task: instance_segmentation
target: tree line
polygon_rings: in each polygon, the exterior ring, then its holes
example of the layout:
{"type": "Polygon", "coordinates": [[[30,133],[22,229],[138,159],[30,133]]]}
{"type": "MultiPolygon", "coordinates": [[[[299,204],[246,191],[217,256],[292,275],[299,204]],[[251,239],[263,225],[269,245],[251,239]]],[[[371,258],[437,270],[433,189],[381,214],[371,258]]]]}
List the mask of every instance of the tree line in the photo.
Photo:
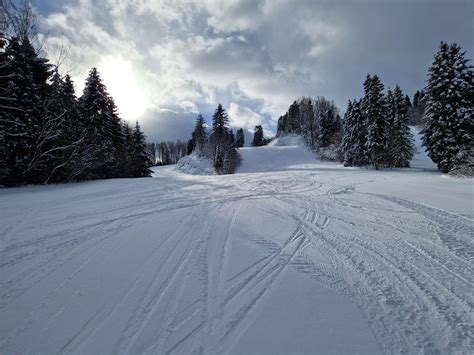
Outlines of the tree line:
{"type": "Polygon", "coordinates": [[[148,167],[150,163],[146,150],[145,138],[137,121],[133,128],[120,118],[115,104],[96,68],[91,69],[86,80],[84,91],[80,99],[75,96],[74,85],[70,75],[61,76],[57,67],[49,63],[48,59],[41,57],[31,42],[28,29],[34,24],[32,15],[28,15],[29,8],[25,8],[20,11],[10,13],[7,21],[1,21],[0,36],[0,185],[11,186],[26,184],[39,184],[121,177],[142,177],[151,175],[148,167]]]}
{"type": "Polygon", "coordinates": [[[340,117],[339,110],[333,102],[321,97],[315,99],[303,98],[292,103],[286,113],[278,119],[277,137],[293,133],[302,135],[309,146],[322,155],[327,147],[335,152],[335,157],[347,166],[371,166],[375,168],[408,168],[415,152],[412,135],[408,125],[418,125],[422,127],[423,144],[427,150],[428,154],[442,172],[459,171],[464,174],[474,175],[474,123],[474,83],[472,67],[458,43],[449,44],[442,42],[428,73],[428,85],[422,90],[415,92],[412,102],[398,85],[385,91],[383,84],[377,75],[368,75],[364,83],[364,96],[357,100],[350,100],[343,118],[340,117]]]}
{"type": "Polygon", "coordinates": [[[308,146],[317,151],[331,146],[336,147],[339,145],[341,138],[341,129],[342,123],[339,110],[336,106],[333,101],[330,101],[323,97],[318,97],[315,99],[304,97],[292,103],[286,113],[278,119],[277,132],[276,136],[278,137],[289,134],[298,134],[303,136],[308,146]]]}
{"type": "Polygon", "coordinates": [[[368,75],[364,84],[364,97],[359,100],[349,101],[347,110],[344,117],[341,150],[342,160],[345,166],[364,166],[371,165],[376,169],[383,167],[408,167],[414,153],[413,137],[408,126],[407,114],[410,105],[407,98],[403,93],[398,84],[393,91],[389,88],[386,95],[383,93],[384,87],[377,75],[372,76],[368,75]]]}
{"type": "Polygon", "coordinates": [[[343,124],[343,137],[341,146],[342,160],[345,165],[354,166],[372,165],[376,170],[380,167],[408,167],[414,153],[413,139],[408,124],[418,124],[422,126],[422,139],[429,156],[442,172],[458,172],[470,175],[474,174],[474,77],[472,69],[460,46],[455,43],[449,44],[442,42],[428,71],[428,83],[424,90],[415,92],[413,105],[397,84],[393,91],[389,88],[385,95],[384,87],[377,75],[372,76],[368,75],[364,85],[364,95],[362,99],[349,101],[343,124]]]}
{"type": "Polygon", "coordinates": [[[191,153],[191,152],[187,143],[179,140],[175,141],[167,141],[147,143],[147,151],[149,158],[153,165],[166,165],[175,164],[183,157],[191,153]]]}

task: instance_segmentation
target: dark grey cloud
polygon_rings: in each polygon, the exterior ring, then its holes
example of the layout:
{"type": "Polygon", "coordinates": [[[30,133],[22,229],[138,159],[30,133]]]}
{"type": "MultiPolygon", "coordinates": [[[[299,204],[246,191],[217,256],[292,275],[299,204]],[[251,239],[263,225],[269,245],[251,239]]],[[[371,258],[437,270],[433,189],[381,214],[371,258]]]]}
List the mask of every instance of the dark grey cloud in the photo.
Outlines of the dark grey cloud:
{"type": "Polygon", "coordinates": [[[378,74],[387,86],[398,84],[410,95],[425,85],[427,69],[441,40],[459,42],[472,58],[474,44],[472,30],[474,2],[467,0],[374,0],[333,1],[301,0],[296,1],[250,0],[151,1],[106,0],[102,1],[83,0],[67,1],[54,8],[52,0],[43,0],[49,4],[43,14],[42,24],[53,44],[63,36],[71,43],[71,60],[77,63],[75,70],[79,88],[89,68],[97,64],[104,68],[104,78],[122,111],[128,114],[130,120],[139,119],[150,137],[182,138],[189,135],[197,111],[209,118],[219,101],[231,111],[233,122],[247,127],[259,121],[268,130],[274,130],[276,120],[293,100],[301,96],[324,96],[335,101],[344,110],[347,99],[362,96],[362,83],[367,73],[378,74]],[[137,110],[133,102],[138,102],[147,109],[137,110]],[[128,73],[122,83],[116,79],[128,73]]]}

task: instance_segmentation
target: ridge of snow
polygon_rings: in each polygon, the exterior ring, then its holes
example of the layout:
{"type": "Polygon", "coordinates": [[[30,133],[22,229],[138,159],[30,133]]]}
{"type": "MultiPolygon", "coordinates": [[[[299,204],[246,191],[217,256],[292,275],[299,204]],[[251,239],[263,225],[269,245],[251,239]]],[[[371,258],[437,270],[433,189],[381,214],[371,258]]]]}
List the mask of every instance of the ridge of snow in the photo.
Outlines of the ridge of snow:
{"type": "Polygon", "coordinates": [[[185,156],[179,160],[174,169],[182,173],[193,175],[215,175],[215,173],[211,159],[195,154],[191,154],[186,156],[185,156]]]}
{"type": "Polygon", "coordinates": [[[301,135],[293,134],[287,134],[289,135],[282,136],[274,139],[267,145],[268,147],[277,146],[296,146],[307,147],[303,137],[301,135]]]}

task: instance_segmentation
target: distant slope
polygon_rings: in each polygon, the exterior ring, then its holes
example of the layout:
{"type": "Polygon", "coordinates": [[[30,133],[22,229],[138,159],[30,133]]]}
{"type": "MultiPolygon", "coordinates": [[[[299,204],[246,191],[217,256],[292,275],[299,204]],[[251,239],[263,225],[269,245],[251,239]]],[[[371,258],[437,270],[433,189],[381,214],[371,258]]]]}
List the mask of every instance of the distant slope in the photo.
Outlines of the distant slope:
{"type": "Polygon", "coordinates": [[[267,172],[272,171],[282,171],[303,168],[309,164],[313,164],[318,162],[314,154],[303,145],[301,138],[297,136],[285,137],[275,139],[269,146],[259,147],[250,147],[240,148],[239,152],[242,158],[242,163],[236,172],[240,173],[267,172]]]}
{"type": "Polygon", "coordinates": [[[436,164],[431,160],[427,154],[425,147],[422,146],[422,136],[420,132],[421,129],[419,127],[411,126],[410,129],[414,137],[414,141],[416,149],[416,152],[410,164],[411,168],[415,168],[433,170],[437,170],[436,164]]]}
{"type": "MultiPolygon", "coordinates": [[[[273,140],[268,146],[260,147],[247,147],[238,149],[242,159],[242,163],[236,172],[241,173],[266,172],[275,171],[296,170],[306,168],[310,165],[320,162],[315,155],[304,146],[303,140],[300,136],[294,135],[282,137],[273,140]]],[[[422,146],[422,136],[418,127],[411,126],[410,128],[413,135],[416,152],[410,164],[412,168],[428,170],[437,170],[437,165],[428,157],[425,147],[422,146]]]]}

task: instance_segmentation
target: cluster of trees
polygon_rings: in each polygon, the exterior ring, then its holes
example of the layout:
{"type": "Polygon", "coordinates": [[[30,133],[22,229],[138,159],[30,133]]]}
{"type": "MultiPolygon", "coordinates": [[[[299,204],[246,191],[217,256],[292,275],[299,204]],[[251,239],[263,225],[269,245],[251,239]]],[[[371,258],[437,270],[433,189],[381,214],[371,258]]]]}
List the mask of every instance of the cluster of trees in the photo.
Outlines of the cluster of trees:
{"type": "Polygon", "coordinates": [[[474,174],[474,73],[460,46],[455,43],[449,44],[442,42],[439,49],[429,70],[428,84],[424,91],[424,120],[426,125],[423,131],[423,142],[427,149],[428,154],[442,172],[460,171],[461,173],[474,174]]]}
{"type": "Polygon", "coordinates": [[[192,153],[189,151],[188,153],[188,144],[179,140],[174,142],[172,141],[166,141],[155,143],[147,143],[147,150],[150,160],[153,165],[163,165],[176,164],[180,159],[186,155],[192,153]]]}
{"type": "MultiPolygon", "coordinates": [[[[238,145],[233,132],[229,127],[229,120],[227,114],[220,103],[213,114],[212,125],[212,129],[209,135],[207,131],[204,118],[200,115],[197,117],[194,130],[189,145],[193,154],[206,157],[212,160],[214,168],[217,174],[232,174],[240,163],[241,159],[237,149],[238,145]]],[[[243,130],[239,130],[239,143],[242,147],[244,143],[243,130]]]]}
{"type": "Polygon", "coordinates": [[[309,146],[317,151],[322,148],[339,145],[341,138],[341,128],[342,122],[339,111],[334,102],[328,100],[323,97],[317,97],[316,99],[304,98],[293,102],[286,113],[278,119],[277,133],[277,137],[289,134],[298,134],[302,135],[309,146]]]}
{"type": "Polygon", "coordinates": [[[408,111],[411,105],[408,98],[397,85],[393,91],[389,88],[385,96],[384,87],[377,75],[372,76],[368,75],[364,84],[364,97],[359,100],[349,101],[343,122],[343,131],[341,147],[342,160],[346,166],[362,166],[371,165],[376,169],[383,167],[408,167],[414,153],[413,139],[408,126],[408,111]]]}
{"type": "MultiPolygon", "coordinates": [[[[429,71],[428,87],[415,93],[412,104],[408,95],[404,95],[401,89],[398,85],[384,93],[384,86],[377,75],[372,76],[368,75],[364,84],[364,97],[359,100],[350,100],[343,121],[339,115],[339,111],[334,103],[320,96],[316,99],[304,98],[294,102],[286,113],[278,119],[277,137],[293,133],[302,135],[310,147],[321,152],[328,147],[339,153],[339,158],[347,166],[372,166],[376,169],[384,167],[408,167],[414,153],[413,139],[408,124],[423,126],[423,142],[431,159],[436,163],[441,171],[447,172],[459,169],[468,170],[468,174],[474,174],[474,86],[473,71],[460,46],[455,43],[449,45],[442,42],[429,71]]],[[[262,145],[261,132],[256,128],[254,145],[262,145]]]]}
{"type": "Polygon", "coordinates": [[[69,75],[61,76],[56,66],[50,64],[48,60],[40,56],[31,43],[28,30],[32,25],[33,18],[27,6],[17,13],[8,14],[11,21],[0,32],[0,185],[11,186],[31,183],[37,184],[117,177],[139,177],[151,175],[148,167],[150,163],[146,151],[145,138],[137,122],[133,129],[118,116],[116,107],[113,101],[95,68],[90,71],[83,94],[78,100],[75,95],[73,83],[69,75]]]}

